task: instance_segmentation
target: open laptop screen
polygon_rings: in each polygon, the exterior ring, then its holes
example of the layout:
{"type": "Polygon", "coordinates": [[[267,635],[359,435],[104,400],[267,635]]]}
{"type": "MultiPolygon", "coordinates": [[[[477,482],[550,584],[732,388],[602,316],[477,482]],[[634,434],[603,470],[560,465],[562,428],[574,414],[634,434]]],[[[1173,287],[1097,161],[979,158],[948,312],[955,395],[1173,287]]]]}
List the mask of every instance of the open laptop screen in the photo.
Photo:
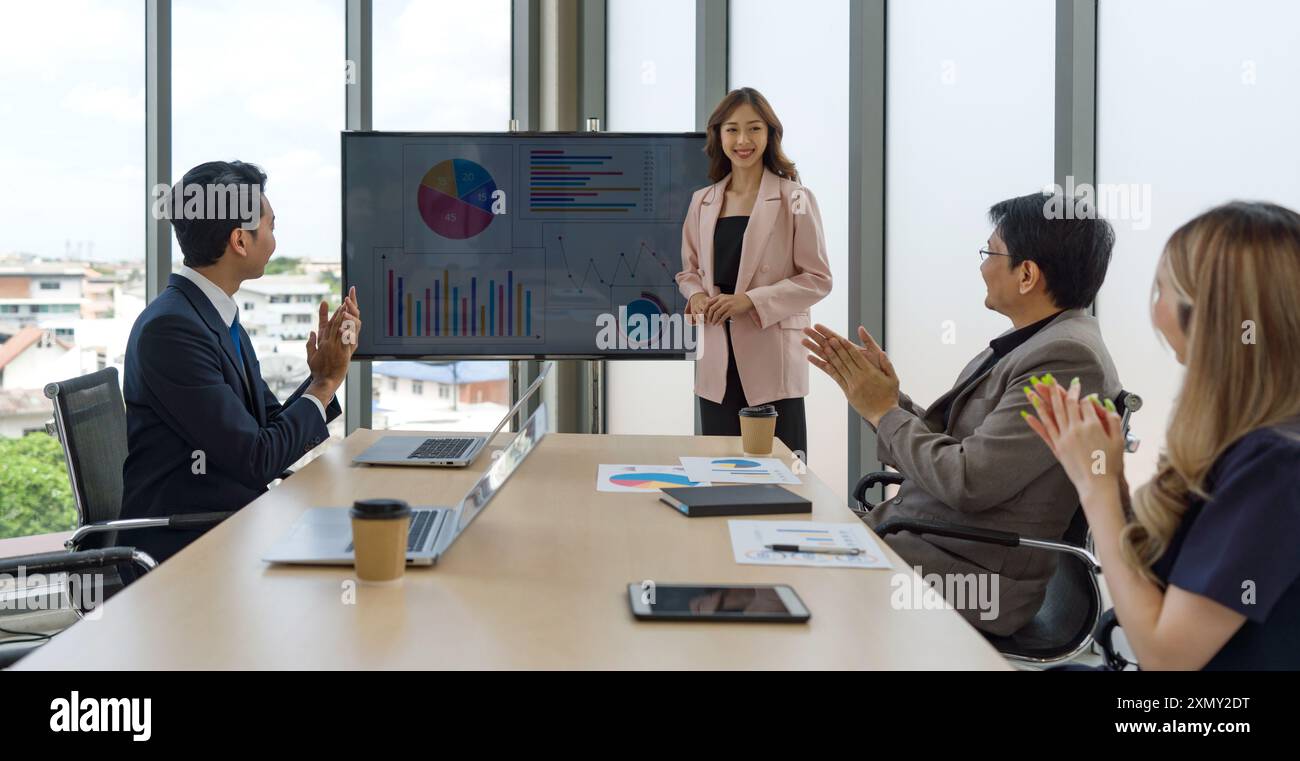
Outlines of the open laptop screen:
{"type": "Polygon", "coordinates": [[[455,530],[450,536],[451,542],[464,531],[496,494],[509,477],[535,448],[547,432],[547,410],[544,403],[538,406],[536,410],[510,442],[495,458],[457,507],[455,530]]]}

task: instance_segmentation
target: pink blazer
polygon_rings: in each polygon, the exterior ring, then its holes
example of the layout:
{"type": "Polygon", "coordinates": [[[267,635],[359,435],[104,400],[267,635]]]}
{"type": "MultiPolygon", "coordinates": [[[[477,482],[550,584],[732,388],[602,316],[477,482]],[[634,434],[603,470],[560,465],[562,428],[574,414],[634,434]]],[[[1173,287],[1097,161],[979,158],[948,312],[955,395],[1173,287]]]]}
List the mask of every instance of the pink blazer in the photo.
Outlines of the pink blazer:
{"type": "MultiPolygon", "coordinates": [[[[805,187],[765,170],[743,239],[736,293],[747,293],[755,309],[732,320],[731,331],[735,360],[749,406],[807,395],[809,370],[800,330],[811,325],[809,308],[831,292],[832,282],[820,212],[812,193],[805,187]]],[[[694,192],[683,227],[682,270],[675,278],[687,302],[696,292],[715,296],[713,239],[717,221],[721,213],[729,174],[717,183],[694,192]]],[[[696,370],[696,395],[720,403],[725,395],[727,366],[726,337],[723,325],[703,325],[700,330],[696,370]]]]}

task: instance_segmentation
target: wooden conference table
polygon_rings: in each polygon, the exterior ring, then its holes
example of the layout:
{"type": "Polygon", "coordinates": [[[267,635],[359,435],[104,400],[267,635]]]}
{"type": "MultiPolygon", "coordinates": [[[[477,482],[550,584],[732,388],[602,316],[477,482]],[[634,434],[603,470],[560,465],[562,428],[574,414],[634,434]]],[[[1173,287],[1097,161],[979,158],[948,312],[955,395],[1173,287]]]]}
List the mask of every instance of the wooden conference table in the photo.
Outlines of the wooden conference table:
{"type": "MultiPolygon", "coordinates": [[[[348,506],[355,497],[397,497],[416,505],[454,504],[482,470],[486,454],[467,470],[353,466],[350,459],[382,434],[361,429],[105,604],[98,620],[82,620],[16,665],[21,669],[432,668],[1008,668],[1006,661],[951,609],[897,610],[891,604],[893,571],[748,566],[734,563],[726,518],[686,518],[658,502],[657,495],[598,493],[594,488],[598,463],[675,464],[678,456],[740,454],[739,438],[550,434],[436,567],[410,568],[400,585],[383,587],[353,584],[351,567],[270,567],[260,556],[309,506],[348,506]],[[630,615],[625,585],[647,579],[662,583],[789,583],[813,613],[807,625],[639,622],[630,615]]],[[[814,501],[813,520],[847,522],[857,519],[811,471],[792,489],[814,501]]],[[[790,462],[790,452],[778,442],[777,455],[790,462]]],[[[892,551],[887,551],[898,569],[906,567],[892,551]]]]}

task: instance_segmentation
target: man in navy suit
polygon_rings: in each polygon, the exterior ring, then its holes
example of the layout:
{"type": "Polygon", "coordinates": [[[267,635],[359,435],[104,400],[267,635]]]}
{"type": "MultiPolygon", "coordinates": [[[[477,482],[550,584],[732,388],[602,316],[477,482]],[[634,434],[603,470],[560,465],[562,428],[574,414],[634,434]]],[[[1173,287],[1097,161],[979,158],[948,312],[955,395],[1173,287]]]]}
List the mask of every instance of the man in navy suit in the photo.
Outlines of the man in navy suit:
{"type": "MultiPolygon", "coordinates": [[[[165,517],[178,514],[237,510],[256,498],[291,464],[328,438],[327,423],[341,413],[335,394],[345,376],[361,325],[354,288],[331,317],[326,302],[320,304],[318,329],[307,339],[306,352],[311,375],[282,405],[264,382],[252,343],[239,322],[239,309],[233,297],[244,281],[261,277],[276,247],[273,210],[262,192],[267,176],[254,165],[237,162],[208,162],[190,170],[172,192],[176,204],[168,211],[185,263],[135,321],[126,350],[124,388],[127,411],[128,451],[124,466],[123,518],[165,517]],[[210,202],[233,189],[245,195],[229,194],[230,204],[210,202]]],[[[185,547],[203,532],[142,528],[122,538],[160,561],[185,547]]]]}

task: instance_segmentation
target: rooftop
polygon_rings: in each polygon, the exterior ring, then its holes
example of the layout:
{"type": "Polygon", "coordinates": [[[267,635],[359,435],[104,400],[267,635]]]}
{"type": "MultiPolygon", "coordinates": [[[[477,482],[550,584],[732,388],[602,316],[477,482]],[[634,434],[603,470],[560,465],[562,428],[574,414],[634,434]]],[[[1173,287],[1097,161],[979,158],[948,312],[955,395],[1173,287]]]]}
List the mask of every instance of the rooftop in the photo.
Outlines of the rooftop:
{"type": "MultiPolygon", "coordinates": [[[[17,357],[37,342],[46,334],[46,330],[35,326],[27,326],[22,328],[0,346],[0,369],[4,368],[17,357]]],[[[55,339],[54,343],[65,349],[70,349],[73,345],[64,341],[55,339]]]]}
{"type": "Polygon", "coordinates": [[[290,275],[281,276],[264,276],[255,280],[251,280],[241,283],[240,290],[267,295],[281,295],[308,294],[312,295],[329,293],[332,289],[330,284],[310,276],[290,275]]]}
{"type": "Polygon", "coordinates": [[[468,361],[425,363],[392,361],[384,361],[373,364],[373,374],[382,376],[436,382],[446,384],[508,380],[510,374],[508,361],[468,361]]]}

